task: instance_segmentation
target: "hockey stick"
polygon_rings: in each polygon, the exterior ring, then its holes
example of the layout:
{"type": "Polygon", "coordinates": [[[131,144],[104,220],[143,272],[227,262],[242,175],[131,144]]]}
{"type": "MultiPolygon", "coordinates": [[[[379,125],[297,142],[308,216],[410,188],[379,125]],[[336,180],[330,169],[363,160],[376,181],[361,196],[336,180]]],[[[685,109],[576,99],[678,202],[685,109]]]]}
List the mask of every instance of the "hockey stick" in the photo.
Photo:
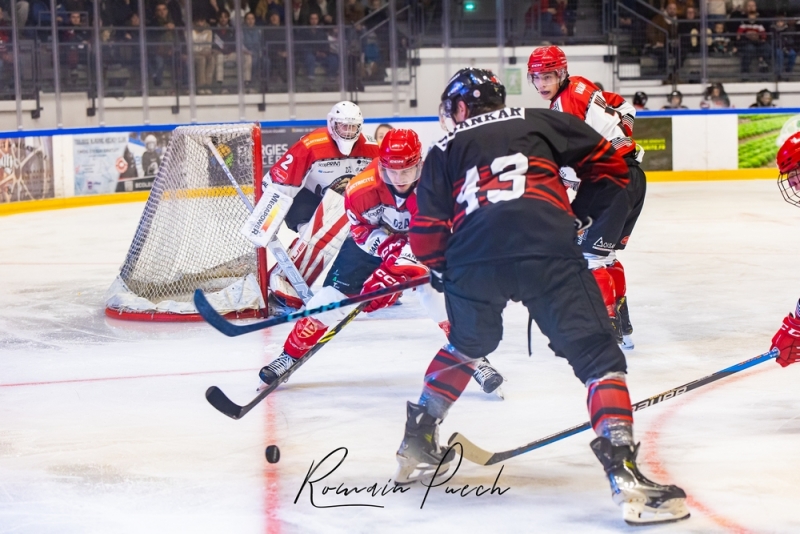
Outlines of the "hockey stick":
{"type": "MultiPolygon", "coordinates": [[[[461,443],[463,447],[463,458],[480,465],[492,465],[534,450],[592,428],[589,422],[584,423],[511,450],[493,453],[480,448],[460,433],[455,433],[450,437],[449,444],[461,443]]],[[[633,411],[637,411],[678,396],[766,361],[777,357],[779,353],[778,349],[774,350],[751,359],[726,368],[707,376],[651,397],[632,405],[633,411]]]]}
{"type": "MultiPolygon", "coordinates": [[[[277,262],[304,303],[307,303],[313,295],[309,287],[301,274],[295,265],[291,260],[286,250],[275,235],[266,246],[276,259],[277,262]]],[[[220,166],[235,189],[238,195],[250,213],[255,209],[247,197],[243,192],[220,154],[210,138],[206,138],[206,145],[212,153],[220,166]]]]}
{"type": "Polygon", "coordinates": [[[342,307],[369,301],[379,297],[396,293],[428,283],[430,279],[429,274],[421,277],[413,279],[382,289],[352,297],[318,307],[243,325],[236,325],[221,316],[209,303],[200,289],[196,290],[194,296],[194,302],[198,312],[209,324],[225,335],[233,337],[283,324],[342,307]]]}
{"type": "Polygon", "coordinates": [[[220,412],[236,420],[240,419],[277,388],[280,384],[284,382],[301,366],[309,359],[360,313],[366,304],[362,304],[353,310],[349,314],[330,330],[324,334],[322,338],[283,375],[263,390],[248,404],[241,406],[231,401],[217,386],[212,386],[207,390],[205,395],[209,403],[220,412]]]}

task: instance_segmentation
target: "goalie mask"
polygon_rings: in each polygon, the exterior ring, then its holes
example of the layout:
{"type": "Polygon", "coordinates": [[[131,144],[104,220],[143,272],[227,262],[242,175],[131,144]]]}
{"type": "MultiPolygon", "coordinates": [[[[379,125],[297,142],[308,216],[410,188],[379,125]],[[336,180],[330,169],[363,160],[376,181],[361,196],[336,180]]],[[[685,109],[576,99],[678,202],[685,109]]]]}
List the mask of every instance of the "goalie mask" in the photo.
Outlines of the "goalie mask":
{"type": "Polygon", "coordinates": [[[408,197],[414,189],[414,185],[419,179],[422,167],[421,144],[417,135],[412,129],[396,129],[387,132],[380,146],[378,168],[381,177],[395,195],[404,198],[408,197]]]}
{"type": "Polygon", "coordinates": [[[448,132],[453,132],[458,122],[455,117],[459,101],[464,102],[470,117],[505,106],[506,91],[501,81],[491,71],[477,68],[465,68],[458,71],[449,81],[441,97],[439,112],[440,125],[448,132]]]}
{"type": "Polygon", "coordinates": [[[327,117],[327,126],[329,134],[336,144],[340,152],[346,156],[350,154],[354,145],[361,134],[363,119],[360,108],[354,103],[347,101],[343,101],[334,105],[327,117]]]}
{"type": "Polygon", "coordinates": [[[554,98],[563,83],[568,78],[567,65],[567,59],[565,53],[557,46],[543,46],[535,49],[531,54],[528,61],[528,81],[533,85],[543,98],[548,99],[554,98]]]}
{"type": "Polygon", "coordinates": [[[800,133],[795,133],[784,142],[779,151],[777,157],[777,163],[780,173],[778,180],[778,184],[784,200],[793,205],[800,207],[800,133]]]}

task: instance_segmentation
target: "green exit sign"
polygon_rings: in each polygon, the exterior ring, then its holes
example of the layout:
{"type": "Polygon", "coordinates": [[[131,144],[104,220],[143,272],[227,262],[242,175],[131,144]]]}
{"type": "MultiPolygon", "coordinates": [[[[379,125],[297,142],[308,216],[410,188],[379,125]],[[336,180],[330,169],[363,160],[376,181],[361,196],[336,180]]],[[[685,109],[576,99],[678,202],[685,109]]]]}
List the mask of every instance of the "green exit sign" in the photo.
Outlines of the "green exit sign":
{"type": "Polygon", "coordinates": [[[464,4],[464,10],[467,12],[471,12],[475,11],[476,7],[476,3],[473,1],[467,0],[464,4]]]}

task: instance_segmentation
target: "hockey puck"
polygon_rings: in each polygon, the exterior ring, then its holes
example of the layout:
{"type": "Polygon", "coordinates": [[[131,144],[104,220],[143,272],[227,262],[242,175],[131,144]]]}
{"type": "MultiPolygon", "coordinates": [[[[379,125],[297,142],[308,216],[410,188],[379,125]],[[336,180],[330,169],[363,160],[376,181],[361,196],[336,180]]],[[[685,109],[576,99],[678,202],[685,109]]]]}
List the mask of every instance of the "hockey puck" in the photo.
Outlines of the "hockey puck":
{"type": "Polygon", "coordinates": [[[280,452],[279,448],[275,445],[270,445],[266,447],[265,454],[266,460],[270,463],[277,463],[280,458],[280,452]]]}

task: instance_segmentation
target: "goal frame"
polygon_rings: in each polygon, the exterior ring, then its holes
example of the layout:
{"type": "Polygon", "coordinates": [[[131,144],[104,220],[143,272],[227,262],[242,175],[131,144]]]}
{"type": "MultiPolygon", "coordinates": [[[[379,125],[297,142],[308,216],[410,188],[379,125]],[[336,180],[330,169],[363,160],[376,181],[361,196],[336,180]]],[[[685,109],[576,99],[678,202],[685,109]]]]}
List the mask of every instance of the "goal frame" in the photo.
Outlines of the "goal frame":
{"type": "MultiPolygon", "coordinates": [[[[199,313],[192,313],[186,314],[162,311],[137,311],[111,308],[105,306],[105,315],[110,318],[121,320],[140,322],[201,322],[205,320],[199,313]]],[[[263,318],[269,316],[268,291],[268,270],[266,249],[262,247],[256,247],[256,274],[264,303],[266,307],[258,310],[254,309],[230,312],[224,315],[227,319],[263,318]]],[[[255,122],[252,129],[253,149],[253,181],[255,204],[259,201],[262,195],[263,167],[261,133],[261,126],[255,122]]]]}

